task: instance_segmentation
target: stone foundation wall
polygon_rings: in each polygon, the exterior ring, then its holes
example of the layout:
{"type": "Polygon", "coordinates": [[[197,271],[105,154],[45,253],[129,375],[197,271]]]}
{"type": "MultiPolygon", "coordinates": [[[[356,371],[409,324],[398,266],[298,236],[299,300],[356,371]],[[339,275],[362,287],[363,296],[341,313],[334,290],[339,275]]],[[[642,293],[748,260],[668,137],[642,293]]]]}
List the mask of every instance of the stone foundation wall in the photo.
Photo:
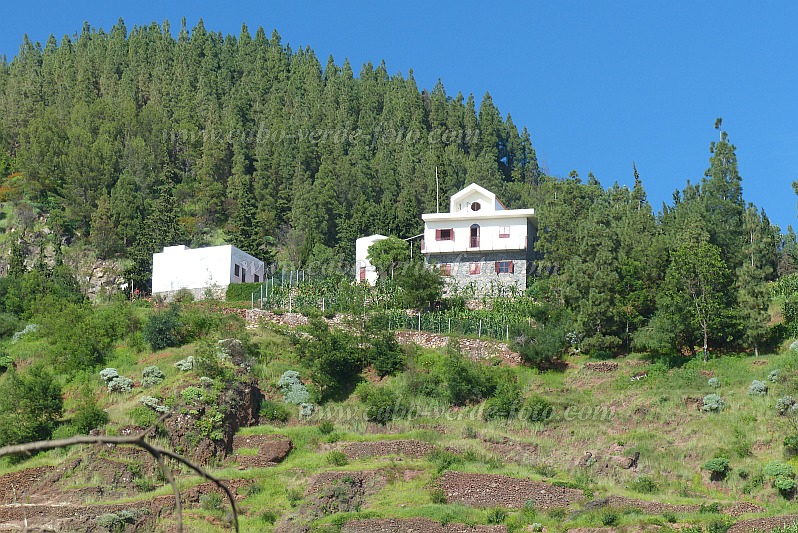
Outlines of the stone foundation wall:
{"type": "Polygon", "coordinates": [[[164,301],[171,302],[176,294],[182,290],[188,290],[192,295],[194,300],[196,301],[208,299],[209,295],[212,299],[225,300],[227,286],[215,286],[211,287],[188,289],[183,289],[172,291],[164,291],[156,293],[153,293],[153,297],[158,297],[163,298],[164,301]]]}
{"type": "Polygon", "coordinates": [[[528,269],[530,264],[525,251],[497,252],[429,255],[426,260],[430,264],[451,264],[450,275],[444,277],[447,294],[459,293],[472,294],[476,296],[481,296],[500,293],[504,289],[514,286],[517,290],[523,292],[526,288],[526,281],[528,269]],[[514,273],[495,273],[495,261],[514,261],[514,273]],[[470,273],[472,264],[479,264],[479,274],[470,273]]]}

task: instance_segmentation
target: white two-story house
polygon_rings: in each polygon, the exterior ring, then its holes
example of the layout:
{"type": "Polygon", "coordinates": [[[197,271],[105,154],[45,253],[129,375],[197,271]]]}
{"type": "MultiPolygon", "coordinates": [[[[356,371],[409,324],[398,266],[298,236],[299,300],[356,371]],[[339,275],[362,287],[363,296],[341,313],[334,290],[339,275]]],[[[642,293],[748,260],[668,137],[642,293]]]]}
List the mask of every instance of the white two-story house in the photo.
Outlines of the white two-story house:
{"type": "Polygon", "coordinates": [[[423,213],[424,231],[422,251],[428,264],[437,266],[450,285],[455,284],[460,288],[472,288],[476,294],[496,293],[498,289],[514,286],[521,290],[526,290],[526,278],[534,257],[534,245],[537,235],[537,225],[534,209],[506,209],[492,192],[476,184],[471,184],[452,196],[448,213],[423,213]]]}

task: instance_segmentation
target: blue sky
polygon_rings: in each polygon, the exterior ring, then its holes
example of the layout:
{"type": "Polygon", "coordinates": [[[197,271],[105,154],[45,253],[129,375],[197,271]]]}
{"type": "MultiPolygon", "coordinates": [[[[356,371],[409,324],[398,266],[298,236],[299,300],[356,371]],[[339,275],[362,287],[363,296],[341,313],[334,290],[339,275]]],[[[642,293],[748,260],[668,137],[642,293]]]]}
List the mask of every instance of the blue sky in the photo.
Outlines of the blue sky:
{"type": "Polygon", "coordinates": [[[242,24],[276,31],[294,48],[311,45],[323,63],[331,53],[339,63],[348,57],[356,73],[363,62],[385,60],[390,73],[413,71],[420,88],[432,88],[439,77],[450,95],[474,93],[478,101],[488,90],[503,114],[510,113],[518,126],[528,126],[541,163],[550,174],[562,176],[575,169],[585,178],[590,170],[605,184],[631,184],[634,160],[656,211],[688,180],[699,181],[708,166],[709,144],[718,137],[712,125],[719,115],[737,151],[746,200],[765,208],[772,220],[783,228],[796,222],[796,198],[790,185],[798,176],[798,75],[797,2],[746,2],[641,2],[549,0],[512,5],[506,2],[273,2],[141,1],[123,3],[94,0],[49,3],[34,0],[6,5],[0,23],[0,55],[15,56],[24,33],[43,43],[51,32],[59,38],[80,31],[84,21],[107,30],[122,16],[128,27],[168,20],[176,31],[184,15],[192,28],[201,17],[209,30],[238,34],[242,24]]]}

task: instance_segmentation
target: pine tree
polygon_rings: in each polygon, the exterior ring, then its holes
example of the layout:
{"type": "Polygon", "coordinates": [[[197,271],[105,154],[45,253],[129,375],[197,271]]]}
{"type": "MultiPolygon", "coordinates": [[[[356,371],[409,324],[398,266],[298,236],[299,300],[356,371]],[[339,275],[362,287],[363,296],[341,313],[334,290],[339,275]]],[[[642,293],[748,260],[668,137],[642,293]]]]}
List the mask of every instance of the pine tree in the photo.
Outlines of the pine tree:
{"type": "Polygon", "coordinates": [[[769,297],[766,281],[772,270],[771,265],[766,261],[771,252],[768,248],[768,233],[762,218],[753,205],[749,205],[743,215],[743,230],[746,236],[746,241],[743,247],[745,260],[737,271],[737,299],[743,326],[743,339],[747,345],[753,347],[755,355],[759,356],[759,343],[766,335],[770,317],[768,313],[769,297]]]}

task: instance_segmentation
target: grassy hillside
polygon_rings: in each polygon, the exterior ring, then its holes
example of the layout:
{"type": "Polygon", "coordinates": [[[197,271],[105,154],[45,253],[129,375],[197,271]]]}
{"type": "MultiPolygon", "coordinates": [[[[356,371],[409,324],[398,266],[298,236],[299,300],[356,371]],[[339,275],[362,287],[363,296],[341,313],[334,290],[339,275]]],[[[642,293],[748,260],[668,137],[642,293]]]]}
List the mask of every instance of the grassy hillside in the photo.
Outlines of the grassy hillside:
{"type": "MultiPolygon", "coordinates": [[[[494,361],[469,363],[468,343],[436,349],[403,346],[398,371],[379,378],[372,354],[361,353],[370,362],[344,393],[313,381],[323,368],[309,355],[324,334],[308,326],[295,329],[265,323],[245,329],[245,322],[214,305],[187,304],[180,312],[182,328],[205,328],[185,345],[152,351],[141,335],[151,317],[167,312],[140,303],[122,304],[139,327],[115,342],[104,364],[135,381],[131,392],[111,393],[96,372],[61,376],[66,400],[64,421],[56,433],[71,434],[70,420],[85,401],[86,388],[110,417],[103,430],[113,436],[131,425],[148,425],[157,415],[139,403],[142,396],[153,396],[179,416],[204,413],[198,420],[224,413],[226,368],[238,383],[254,377],[265,396],[259,425],[239,429],[237,438],[252,437],[255,444],[234,443],[232,455],[217,454],[208,462],[213,473],[231,483],[239,493],[243,531],[266,531],[304,524],[316,530],[339,530],[344,523],[367,519],[424,517],[443,523],[504,524],[512,531],[537,523],[550,530],[600,526],[645,527],[652,525],[724,529],[734,522],[759,516],[784,515],[791,511],[792,493],[778,490],[764,470],[774,460],[798,469],[798,460],[786,453],[782,440],[796,431],[776,409],[776,400],[796,391],[798,352],[788,349],[758,358],[728,355],[702,363],[698,358],[651,362],[641,354],[604,362],[571,355],[564,370],[544,372],[494,361]],[[180,370],[174,364],[191,356],[199,358],[220,338],[243,337],[251,359],[236,368],[235,357],[211,367],[180,370]],[[529,421],[527,409],[507,418],[484,419],[501,396],[503,382],[516,382],[521,401],[515,408],[548,401],[551,416],[545,421],[529,421]],[[316,409],[310,417],[299,417],[299,407],[285,402],[278,381],[287,370],[296,370],[316,409]],[[266,453],[265,445],[285,437],[291,440],[294,449],[277,465],[246,467],[266,453]],[[731,469],[723,480],[712,480],[702,465],[714,457],[727,457],[731,469]],[[399,408],[392,421],[374,411],[375,391],[389,391],[390,411],[399,408]],[[164,372],[164,381],[148,388],[141,387],[143,368],[155,365],[164,372]],[[525,484],[544,481],[553,501],[524,496],[525,484]],[[704,396],[718,393],[726,404],[721,412],[700,411],[704,396]],[[754,379],[768,383],[767,395],[751,396],[748,389],[754,379]],[[491,385],[468,382],[495,379],[492,392],[474,391],[491,385]],[[209,369],[221,372],[211,382],[200,380],[209,369]],[[452,365],[459,361],[458,380],[451,376],[452,365]],[[472,385],[471,397],[454,394],[472,385]],[[462,483],[477,484],[473,492],[461,488],[462,483]],[[648,376],[634,381],[631,376],[645,372],[648,376]]],[[[65,469],[46,496],[50,503],[105,505],[122,503],[132,509],[147,507],[171,493],[145,456],[134,458],[74,449],[48,452],[20,462],[5,460],[0,474],[9,475],[48,465],[65,469]],[[92,461],[109,461],[131,475],[128,483],[117,475],[110,483],[92,461]],[[91,488],[111,483],[102,495],[91,488]],[[80,457],[84,466],[70,467],[80,457]]],[[[190,531],[222,531],[230,517],[224,503],[197,478],[184,471],[178,476],[184,493],[194,491],[186,513],[190,531]]],[[[21,372],[45,350],[50,340],[36,332],[4,345],[21,372]]],[[[227,427],[219,421],[193,428],[195,442],[227,427]]],[[[345,344],[333,330],[322,353],[339,353],[345,344]]],[[[155,440],[169,447],[169,426],[155,440]]],[[[377,337],[353,337],[360,348],[377,337]]],[[[168,528],[169,512],[157,520],[158,528],[168,528]]]]}

